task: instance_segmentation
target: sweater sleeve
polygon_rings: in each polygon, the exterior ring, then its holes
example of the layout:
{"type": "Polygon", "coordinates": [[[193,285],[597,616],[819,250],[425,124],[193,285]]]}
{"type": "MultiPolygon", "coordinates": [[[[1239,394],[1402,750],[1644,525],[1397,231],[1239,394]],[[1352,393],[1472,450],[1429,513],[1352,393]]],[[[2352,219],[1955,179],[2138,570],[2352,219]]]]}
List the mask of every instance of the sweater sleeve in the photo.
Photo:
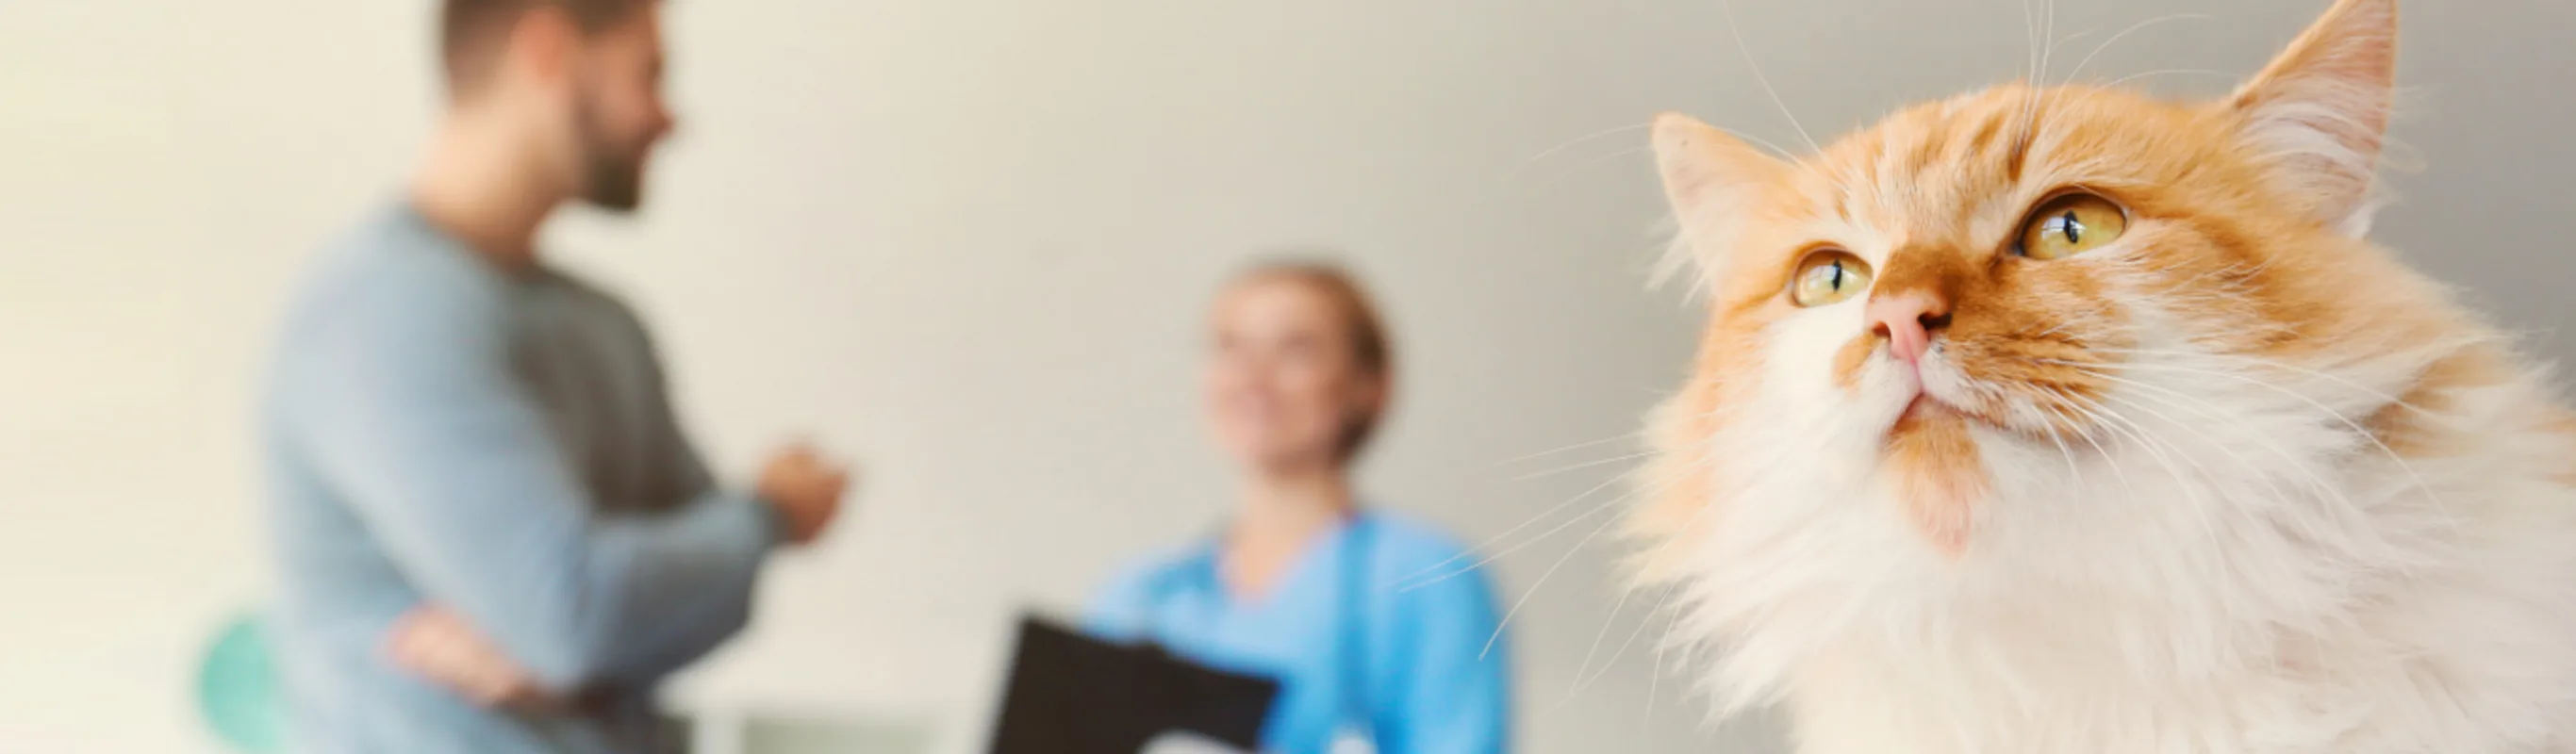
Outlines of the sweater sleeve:
{"type": "Polygon", "coordinates": [[[287,420],[306,456],[424,596],[459,612],[547,685],[566,689],[663,673],[739,629],[754,575],[775,540],[768,507],[746,497],[711,491],[674,510],[652,515],[601,517],[550,434],[541,409],[511,375],[506,324],[494,292],[422,275],[347,298],[327,322],[311,322],[286,363],[296,389],[288,400],[287,420]]]}

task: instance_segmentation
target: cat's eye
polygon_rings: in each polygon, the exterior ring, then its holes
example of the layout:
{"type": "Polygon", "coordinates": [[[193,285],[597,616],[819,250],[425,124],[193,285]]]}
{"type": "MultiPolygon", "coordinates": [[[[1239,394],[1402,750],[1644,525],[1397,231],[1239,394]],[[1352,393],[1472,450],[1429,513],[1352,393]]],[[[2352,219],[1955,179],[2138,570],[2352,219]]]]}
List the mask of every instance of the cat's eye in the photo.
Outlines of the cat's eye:
{"type": "Polygon", "coordinates": [[[2126,231],[2127,213],[2108,199],[2088,193],[2073,193],[2054,198],[2044,203],[2025,220],[2015,242],[2014,251],[2025,257],[2044,260],[2059,259],[2092,250],[2113,242],[2126,231]]]}
{"type": "Polygon", "coordinates": [[[1792,279],[1790,291],[1791,302],[1800,307],[1820,306],[1844,301],[1868,290],[1872,279],[1869,265],[1848,252],[1827,249],[1815,252],[1802,259],[1792,279]]]}

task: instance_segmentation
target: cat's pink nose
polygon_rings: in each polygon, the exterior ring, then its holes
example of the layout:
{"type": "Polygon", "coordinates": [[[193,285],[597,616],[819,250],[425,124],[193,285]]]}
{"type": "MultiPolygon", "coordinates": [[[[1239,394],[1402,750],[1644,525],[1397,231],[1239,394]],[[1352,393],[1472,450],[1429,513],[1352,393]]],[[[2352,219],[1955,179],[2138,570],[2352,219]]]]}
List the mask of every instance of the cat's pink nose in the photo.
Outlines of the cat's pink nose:
{"type": "Polygon", "coordinates": [[[1890,355],[1910,365],[1918,363],[1929,348],[1929,339],[1932,333],[1947,326],[1950,317],[1947,302],[1926,292],[1908,291],[1892,295],[1873,297],[1865,312],[1872,331],[1888,339],[1890,355]]]}

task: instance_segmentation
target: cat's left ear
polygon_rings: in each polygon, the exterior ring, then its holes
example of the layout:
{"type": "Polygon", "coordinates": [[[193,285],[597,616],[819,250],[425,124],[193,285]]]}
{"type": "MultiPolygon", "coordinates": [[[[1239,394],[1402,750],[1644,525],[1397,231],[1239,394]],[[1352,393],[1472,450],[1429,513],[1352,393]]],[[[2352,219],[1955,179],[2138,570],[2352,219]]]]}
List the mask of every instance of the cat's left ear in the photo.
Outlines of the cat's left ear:
{"type": "Polygon", "coordinates": [[[2238,118],[2237,133],[2243,144],[2267,161],[2268,178],[2315,219],[2354,237],[2367,233],[2373,206],[2371,192],[2393,102],[2397,0],[2339,0],[2266,68],[2234,94],[2226,104],[2238,118]]]}

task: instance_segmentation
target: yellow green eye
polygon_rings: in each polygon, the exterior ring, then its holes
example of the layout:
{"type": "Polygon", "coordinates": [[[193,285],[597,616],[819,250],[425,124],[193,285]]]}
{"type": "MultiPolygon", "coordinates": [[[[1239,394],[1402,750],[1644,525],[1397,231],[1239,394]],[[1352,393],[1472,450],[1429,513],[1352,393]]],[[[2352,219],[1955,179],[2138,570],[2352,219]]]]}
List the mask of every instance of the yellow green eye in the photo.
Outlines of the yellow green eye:
{"type": "Polygon", "coordinates": [[[1793,304],[1802,307],[1822,306],[1846,300],[1868,290],[1872,279],[1869,266],[1857,257],[1839,250],[1822,250],[1810,254],[1801,260],[1792,280],[1790,294],[1793,304]]]}
{"type": "Polygon", "coordinates": [[[2025,222],[2018,235],[2015,248],[2017,253],[2033,259],[2049,260],[2067,257],[2107,245],[2120,237],[2126,229],[2127,217],[2124,210],[2107,199],[2091,194],[2076,193],[2064,195],[2043,203],[2025,222]]]}

